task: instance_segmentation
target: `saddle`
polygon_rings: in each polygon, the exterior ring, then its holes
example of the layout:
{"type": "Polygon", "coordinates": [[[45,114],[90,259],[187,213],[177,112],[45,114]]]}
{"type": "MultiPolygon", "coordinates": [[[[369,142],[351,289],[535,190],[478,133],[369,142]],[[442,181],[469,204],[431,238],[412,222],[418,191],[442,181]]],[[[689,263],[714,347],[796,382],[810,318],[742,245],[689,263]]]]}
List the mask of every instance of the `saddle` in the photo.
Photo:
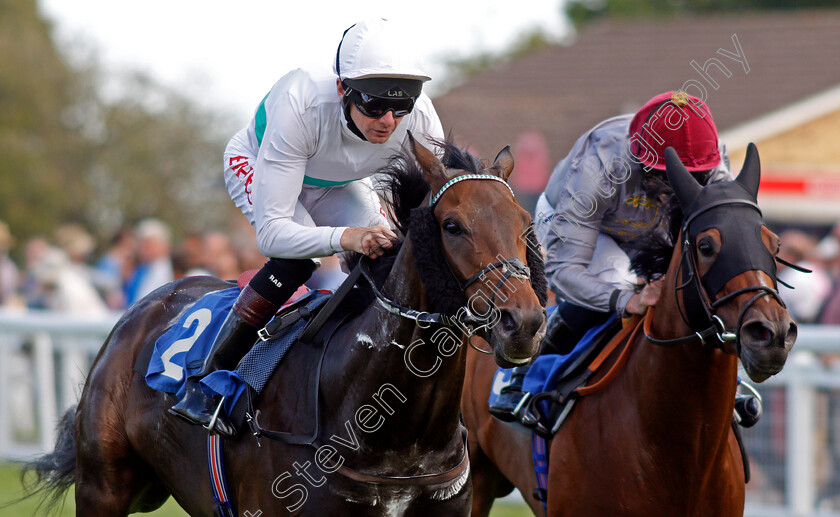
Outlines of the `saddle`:
{"type": "MultiPolygon", "coordinates": [[[[244,411],[235,409],[242,406],[245,399],[253,400],[258,397],[271,375],[295,343],[300,340],[306,329],[332,298],[333,294],[328,291],[312,290],[298,294],[295,300],[280,309],[270,322],[259,333],[259,339],[243,358],[235,369],[214,371],[202,379],[202,385],[224,397],[222,409],[231,419],[238,431],[244,426],[244,411]]],[[[211,293],[200,299],[171,327],[158,340],[147,343],[136,360],[134,370],[145,377],[148,385],[156,390],[176,394],[192,371],[201,367],[215,332],[213,322],[222,320],[237,296],[240,289],[234,287],[211,293]],[[214,314],[205,320],[208,326],[203,332],[196,326],[197,314],[214,314]],[[186,341],[190,344],[186,348],[180,344],[186,341]]],[[[317,329],[313,329],[308,333],[311,337],[317,329]]]]}
{"type": "Polygon", "coordinates": [[[513,422],[548,438],[556,433],[581,395],[579,390],[597,373],[606,359],[620,343],[623,336],[615,337],[622,329],[621,320],[612,317],[608,322],[596,328],[583,339],[569,356],[569,360],[565,360],[561,357],[540,356],[531,368],[522,389],[527,392],[516,414],[519,418],[519,422],[513,422]],[[547,363],[548,367],[540,368],[540,361],[547,363]],[[545,378],[544,384],[540,387],[541,376],[545,378]]]}

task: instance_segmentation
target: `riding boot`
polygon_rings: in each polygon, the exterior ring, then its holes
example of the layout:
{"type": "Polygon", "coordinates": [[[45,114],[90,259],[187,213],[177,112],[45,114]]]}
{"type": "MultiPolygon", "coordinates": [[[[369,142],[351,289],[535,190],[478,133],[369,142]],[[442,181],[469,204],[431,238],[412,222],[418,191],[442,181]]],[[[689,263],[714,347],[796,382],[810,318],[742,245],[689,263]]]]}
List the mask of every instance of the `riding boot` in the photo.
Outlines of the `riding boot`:
{"type": "MultiPolygon", "coordinates": [[[[199,381],[208,374],[221,369],[234,369],[256,341],[258,330],[264,327],[279,308],[311,275],[315,268],[315,263],[309,260],[271,259],[242,290],[222,325],[200,370],[186,379],[184,396],[168,411],[193,424],[209,425],[218,407],[219,401],[205,394],[199,381]],[[267,293],[271,298],[260,293],[267,293]]],[[[212,431],[224,436],[233,437],[236,431],[222,411],[218,411],[212,431]]]]}
{"type": "Polygon", "coordinates": [[[570,353],[577,343],[576,333],[566,322],[561,315],[559,308],[548,319],[546,327],[546,333],[542,343],[541,354],[557,354],[564,355],[570,353]]]}
{"type": "Polygon", "coordinates": [[[511,377],[507,385],[501,388],[499,395],[494,402],[489,408],[490,413],[495,417],[506,422],[517,420],[517,416],[515,411],[522,401],[525,395],[522,390],[524,379],[529,369],[529,365],[516,367],[511,370],[511,377]]]}
{"type": "Polygon", "coordinates": [[[572,351],[589,329],[605,323],[612,313],[596,311],[567,302],[561,302],[548,320],[543,346],[541,353],[549,353],[565,355],[572,351]]]}

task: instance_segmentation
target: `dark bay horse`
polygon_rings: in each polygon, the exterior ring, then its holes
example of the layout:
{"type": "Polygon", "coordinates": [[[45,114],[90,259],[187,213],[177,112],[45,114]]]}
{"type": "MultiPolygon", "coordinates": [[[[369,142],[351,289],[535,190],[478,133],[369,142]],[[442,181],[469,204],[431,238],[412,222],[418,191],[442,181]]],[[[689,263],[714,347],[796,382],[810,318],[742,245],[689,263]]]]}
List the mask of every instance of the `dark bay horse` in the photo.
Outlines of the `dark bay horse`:
{"type": "MultiPolygon", "coordinates": [[[[225,459],[232,501],[239,515],[295,515],[390,516],[469,515],[471,488],[464,430],[458,417],[466,363],[465,340],[471,328],[488,340],[500,365],[525,363],[537,351],[545,326],[545,310],[531,283],[530,253],[520,238],[531,225],[530,215],[517,204],[506,181],[513,168],[513,156],[505,148],[490,168],[447,142],[442,160],[411,138],[412,155],[393,158],[390,168],[390,208],[405,239],[391,260],[390,274],[382,268],[387,256],[369,266],[377,287],[357,287],[338,309],[327,342],[322,367],[317,368],[321,353],[312,346],[293,346],[256,402],[262,428],[303,433],[313,417],[307,413],[313,393],[306,388],[320,372],[320,427],[313,445],[292,445],[262,438],[260,445],[248,434],[225,444],[225,459]],[[495,278],[486,288],[485,277],[495,278]]],[[[76,485],[77,516],[120,516],[157,508],[171,495],[192,516],[213,516],[205,431],[166,414],[174,397],[151,389],[133,367],[143,345],[155,339],[205,293],[231,286],[219,279],[189,278],[163,287],[130,309],[117,324],[94,362],[77,408],[65,414],[56,450],[32,464],[48,491],[58,495],[72,483],[76,485]]]]}
{"type": "Polygon", "coordinates": [[[487,516],[494,499],[518,487],[536,515],[561,516],[727,517],[744,515],[745,471],[732,424],[739,358],[750,378],[759,383],[781,370],[796,338],[796,326],[777,294],[774,259],[780,245],[778,237],[764,226],[756,202],[760,168],[756,148],[751,144],[742,170],[735,181],[700,187],[670,149],[666,172],[685,216],[671,258],[659,257],[667,267],[660,299],[630,336],[625,365],[601,391],[581,398],[547,447],[549,460],[547,509],[532,496],[537,483],[532,456],[532,435],[509,426],[488,415],[488,398],[496,365],[476,353],[468,355],[466,387],[462,403],[466,424],[470,431],[474,497],[473,517],[487,516]]]}

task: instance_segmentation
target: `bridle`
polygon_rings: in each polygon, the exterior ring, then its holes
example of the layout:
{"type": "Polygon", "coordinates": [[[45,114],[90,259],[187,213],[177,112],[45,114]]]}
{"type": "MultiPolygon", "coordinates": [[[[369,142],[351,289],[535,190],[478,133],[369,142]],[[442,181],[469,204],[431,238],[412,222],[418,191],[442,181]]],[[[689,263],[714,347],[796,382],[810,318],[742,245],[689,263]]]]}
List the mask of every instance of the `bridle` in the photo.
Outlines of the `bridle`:
{"type": "MultiPolygon", "coordinates": [[[[701,308],[709,326],[703,330],[695,330],[694,334],[674,339],[657,339],[651,336],[650,325],[652,318],[652,309],[648,310],[644,324],[645,337],[653,344],[663,346],[671,346],[687,344],[699,344],[705,347],[715,348],[739,357],[741,348],[740,339],[740,330],[748,311],[752,305],[764,296],[772,296],[781,306],[786,307],[777,290],[769,286],[757,285],[742,288],[727,294],[717,299],[712,299],[703,284],[696,261],[696,248],[688,225],[700,215],[714,208],[726,205],[745,205],[754,209],[761,215],[761,211],[756,203],[743,199],[723,199],[709,203],[693,212],[683,221],[680,234],[683,238],[680,265],[674,280],[674,290],[684,292],[682,305],[677,297],[677,304],[681,317],[689,328],[696,328],[690,321],[689,314],[698,314],[697,305],[701,308]],[[734,332],[728,331],[723,321],[716,313],[719,308],[742,294],[752,292],[756,293],[741,307],[734,332]],[[680,272],[685,281],[679,285],[680,272]],[[692,297],[688,287],[693,287],[693,292],[696,296],[692,297]],[[726,344],[732,344],[732,349],[727,349],[726,344]]],[[[775,283],[775,273],[763,271],[771,276],[775,283]]]]}
{"type": "MultiPolygon", "coordinates": [[[[473,344],[471,337],[483,329],[491,330],[498,321],[499,312],[495,305],[495,299],[502,287],[511,277],[526,281],[531,281],[531,270],[520,258],[502,259],[485,267],[463,282],[458,279],[448,262],[446,264],[464,295],[468,288],[480,280],[487,281],[490,273],[499,270],[496,274],[499,278],[493,289],[491,296],[487,300],[490,309],[484,314],[474,314],[468,303],[458,309],[454,315],[421,311],[407,307],[391,299],[376,286],[369,268],[370,259],[363,258],[360,265],[362,275],[371,287],[379,304],[388,312],[415,321],[419,326],[426,328],[431,324],[457,328],[465,332],[470,346],[483,353],[492,355],[492,351],[482,349],[473,344]]],[[[445,183],[437,193],[430,196],[429,207],[432,211],[443,195],[453,185],[466,180],[490,180],[500,182],[506,186],[513,196],[513,191],[506,181],[494,175],[469,173],[458,176],[445,183]]]]}

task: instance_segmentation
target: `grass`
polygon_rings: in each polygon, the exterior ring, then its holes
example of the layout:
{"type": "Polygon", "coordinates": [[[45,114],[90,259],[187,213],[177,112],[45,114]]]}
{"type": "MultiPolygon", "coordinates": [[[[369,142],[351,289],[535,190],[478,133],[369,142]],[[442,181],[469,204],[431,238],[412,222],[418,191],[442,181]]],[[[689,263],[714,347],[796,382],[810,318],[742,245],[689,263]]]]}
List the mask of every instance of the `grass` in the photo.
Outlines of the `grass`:
{"type": "MultiPolygon", "coordinates": [[[[36,515],[39,499],[35,498],[25,500],[8,507],[2,507],[2,505],[22,495],[22,487],[20,483],[19,469],[17,465],[6,463],[0,463],[0,517],[19,517],[36,515]]],[[[491,517],[529,517],[533,515],[528,508],[521,504],[505,501],[497,501],[494,506],[491,517]]],[[[184,517],[188,515],[170,498],[163,507],[152,513],[141,514],[156,517],[184,517]]],[[[57,517],[73,517],[75,513],[75,505],[72,486],[65,498],[64,505],[61,512],[53,515],[57,517]]]]}
{"type": "MultiPolygon", "coordinates": [[[[17,465],[6,463],[0,463],[0,517],[13,517],[36,516],[40,499],[36,497],[30,498],[8,507],[3,507],[8,501],[16,499],[23,494],[20,479],[20,471],[17,465]]],[[[141,514],[156,517],[187,517],[186,513],[170,498],[161,508],[151,513],[141,514]]],[[[56,517],[75,517],[75,505],[73,488],[71,487],[66,496],[60,513],[52,514],[56,517]]],[[[44,515],[43,511],[38,515],[44,515]]]]}

